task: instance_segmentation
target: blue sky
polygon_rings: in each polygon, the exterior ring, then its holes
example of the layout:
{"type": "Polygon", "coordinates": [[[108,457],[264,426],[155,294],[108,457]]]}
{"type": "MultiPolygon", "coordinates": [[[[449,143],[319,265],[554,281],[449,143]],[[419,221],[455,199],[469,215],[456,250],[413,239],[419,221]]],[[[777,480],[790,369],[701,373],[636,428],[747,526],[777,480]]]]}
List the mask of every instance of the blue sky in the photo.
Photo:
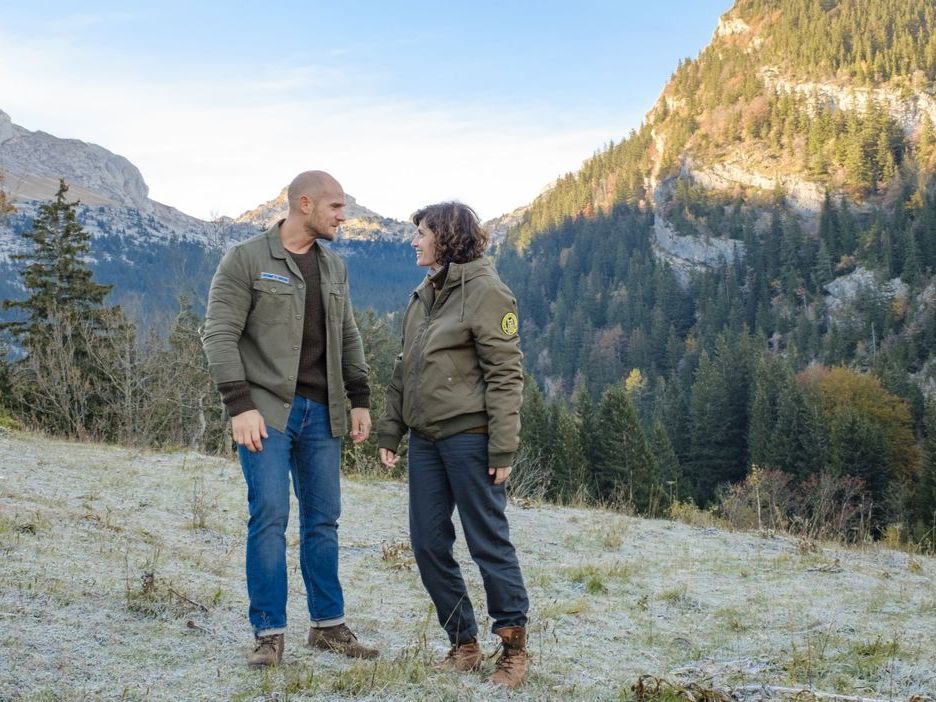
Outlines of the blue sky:
{"type": "Polygon", "coordinates": [[[612,0],[427,2],[402,0],[249,4],[208,2],[116,3],[20,2],[0,2],[0,107],[23,127],[97,143],[130,159],[143,173],[153,198],[197,216],[236,215],[276,195],[295,173],[308,168],[329,169],[362,205],[400,219],[426,203],[452,197],[471,204],[487,219],[529,202],[552,178],[574,169],[609,140],[618,141],[639,124],[682,56],[695,56],[707,43],[730,0],[612,0]]]}

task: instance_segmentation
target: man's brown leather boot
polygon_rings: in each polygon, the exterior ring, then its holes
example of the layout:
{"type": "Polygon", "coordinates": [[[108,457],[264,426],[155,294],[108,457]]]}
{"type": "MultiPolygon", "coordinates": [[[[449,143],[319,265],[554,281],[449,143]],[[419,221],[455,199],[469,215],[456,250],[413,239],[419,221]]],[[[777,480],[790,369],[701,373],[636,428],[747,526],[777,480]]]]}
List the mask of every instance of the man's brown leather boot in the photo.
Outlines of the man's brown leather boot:
{"type": "Polygon", "coordinates": [[[284,648],[284,633],[255,637],[255,648],[248,654],[247,659],[248,665],[255,667],[276,666],[281,662],[284,648]]]}
{"type": "Polygon", "coordinates": [[[481,650],[476,638],[465,643],[459,644],[453,644],[445,658],[433,666],[437,669],[442,670],[453,670],[462,672],[479,670],[482,658],[481,650]]]}
{"type": "Polygon", "coordinates": [[[308,643],[311,647],[342,654],[349,657],[369,659],[376,658],[379,654],[378,650],[361,644],[346,624],[342,624],[324,628],[311,627],[308,636],[308,643]]]}

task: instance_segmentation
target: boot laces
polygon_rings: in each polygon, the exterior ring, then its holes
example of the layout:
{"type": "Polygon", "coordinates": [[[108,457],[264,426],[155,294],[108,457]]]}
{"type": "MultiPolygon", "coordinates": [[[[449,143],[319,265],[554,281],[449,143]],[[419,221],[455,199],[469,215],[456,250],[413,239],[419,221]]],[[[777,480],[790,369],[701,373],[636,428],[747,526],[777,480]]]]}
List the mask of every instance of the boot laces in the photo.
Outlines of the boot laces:
{"type": "Polygon", "coordinates": [[[259,652],[263,649],[268,648],[275,652],[277,647],[277,635],[270,635],[266,636],[257,637],[254,653],[259,652]]]}
{"type": "Polygon", "coordinates": [[[500,656],[495,664],[495,669],[498,671],[510,672],[516,662],[514,659],[519,652],[508,647],[504,646],[500,656]]]}
{"type": "Polygon", "coordinates": [[[356,643],[357,641],[357,636],[351,631],[349,627],[344,624],[338,626],[334,633],[334,641],[347,644],[356,643]]]}

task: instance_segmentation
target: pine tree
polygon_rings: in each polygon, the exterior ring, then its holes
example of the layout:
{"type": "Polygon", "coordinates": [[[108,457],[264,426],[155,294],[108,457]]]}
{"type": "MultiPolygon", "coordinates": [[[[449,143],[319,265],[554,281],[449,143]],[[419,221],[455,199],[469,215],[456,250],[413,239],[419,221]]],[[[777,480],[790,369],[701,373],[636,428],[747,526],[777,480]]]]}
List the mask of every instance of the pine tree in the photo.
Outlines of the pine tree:
{"type": "Polygon", "coordinates": [[[572,410],[578,429],[587,476],[588,488],[594,494],[597,489],[595,478],[598,455],[596,447],[597,443],[596,439],[599,431],[598,422],[599,415],[586,385],[583,383],[574,397],[572,410]]]}
{"type": "Polygon", "coordinates": [[[889,129],[885,128],[880,131],[875,150],[875,159],[878,165],[878,171],[875,186],[885,185],[891,181],[897,172],[897,165],[894,156],[891,136],[889,133],[889,129]]]}
{"type": "Polygon", "coordinates": [[[733,339],[725,335],[718,337],[714,355],[703,351],[691,393],[691,453],[687,465],[687,474],[692,476],[695,497],[701,504],[710,501],[719,485],[739,481],[745,476],[748,466],[748,450],[749,410],[753,357],[750,338],[743,334],[733,339]]]}
{"type": "Polygon", "coordinates": [[[687,492],[683,480],[681,467],[671,441],[661,420],[657,419],[654,423],[650,435],[650,448],[656,467],[656,472],[663,494],[667,502],[680,499],[687,492]]]}
{"type": "Polygon", "coordinates": [[[811,402],[788,368],[784,368],[781,372],[780,382],[777,395],[776,420],[771,440],[771,450],[775,458],[774,467],[789,473],[802,481],[821,470],[823,463],[822,438],[822,424],[817,403],[811,402]]]}
{"type": "Polygon", "coordinates": [[[917,534],[917,538],[926,538],[931,552],[936,552],[936,403],[930,402],[926,407],[924,422],[925,435],[922,468],[918,489],[916,491],[914,508],[917,534]]]}
{"type": "Polygon", "coordinates": [[[550,441],[548,412],[543,397],[533,376],[527,375],[524,380],[523,401],[521,409],[521,443],[527,453],[536,460],[542,460],[547,457],[550,441]]]}
{"type": "Polygon", "coordinates": [[[549,415],[550,449],[548,459],[551,465],[550,497],[561,502],[567,502],[587,498],[589,493],[588,485],[589,471],[583,450],[583,444],[580,434],[580,429],[572,412],[562,402],[556,401],[549,406],[549,415]]]}
{"type": "Polygon", "coordinates": [[[31,250],[13,255],[13,260],[28,263],[19,273],[28,297],[22,300],[4,300],[3,309],[20,309],[26,314],[26,319],[0,323],[0,329],[7,329],[18,342],[28,351],[36,350],[49,340],[53,327],[64,318],[73,323],[82,322],[94,325],[103,321],[104,301],[112,286],[94,283],[92,271],[82,257],[90,251],[90,236],[77,221],[78,201],[66,202],[67,184],[62,179],[55,199],[40,206],[32,228],[22,235],[31,243],[31,250]]]}
{"type": "Polygon", "coordinates": [[[825,245],[833,262],[838,260],[840,256],[849,252],[844,250],[844,245],[840,238],[839,231],[839,226],[836,209],[828,193],[826,193],[820,210],[819,227],[819,237],[820,243],[825,245]]]}
{"type": "Polygon", "coordinates": [[[852,408],[844,408],[834,413],[829,429],[830,466],[834,474],[841,476],[848,475],[862,479],[877,505],[882,503],[886,486],[893,475],[888,460],[886,444],[882,428],[860,412],[852,408]]]}
{"type": "Polygon", "coordinates": [[[134,380],[128,374],[133,366],[134,329],[125,320],[119,308],[105,307],[104,300],[112,286],[94,283],[92,272],[83,257],[90,249],[90,235],[78,224],[76,212],[79,203],[66,201],[67,185],[62,179],[55,199],[40,206],[32,228],[23,234],[32,244],[30,249],[13,257],[26,263],[19,273],[27,295],[25,299],[4,301],[4,309],[20,309],[26,318],[1,323],[27,354],[14,368],[17,411],[45,430],[70,436],[112,439],[117,437],[127,418],[126,401],[134,380]]]}
{"type": "Polygon", "coordinates": [[[755,365],[749,425],[748,441],[751,463],[763,468],[780,469],[772,440],[777,418],[777,401],[782,374],[781,362],[764,354],[755,365]]]}
{"type": "Polygon", "coordinates": [[[917,146],[917,161],[921,171],[928,171],[933,155],[936,138],[934,138],[934,129],[932,121],[927,111],[924,116],[921,126],[917,146]]]}
{"type": "Polygon", "coordinates": [[[4,179],[4,175],[2,171],[0,171],[0,219],[9,214],[15,211],[15,208],[10,200],[10,198],[3,186],[4,179]]]}
{"type": "Polygon", "coordinates": [[[813,272],[813,285],[814,289],[819,290],[827,283],[833,279],[834,275],[832,269],[832,260],[827,246],[825,241],[821,241],[819,247],[813,272]]]}
{"type": "Polygon", "coordinates": [[[602,397],[597,426],[595,477],[600,498],[607,500],[622,500],[639,512],[645,512],[650,508],[653,497],[659,490],[659,479],[651,452],[634,408],[623,385],[619,384],[609,388],[602,397]]]}

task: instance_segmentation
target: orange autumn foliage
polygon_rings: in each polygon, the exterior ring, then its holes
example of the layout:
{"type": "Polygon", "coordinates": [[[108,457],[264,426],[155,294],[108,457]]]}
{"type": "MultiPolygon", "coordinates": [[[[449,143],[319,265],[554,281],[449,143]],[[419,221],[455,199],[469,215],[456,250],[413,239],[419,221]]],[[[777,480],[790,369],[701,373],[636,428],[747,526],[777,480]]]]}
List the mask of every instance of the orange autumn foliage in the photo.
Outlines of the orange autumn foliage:
{"type": "Polygon", "coordinates": [[[878,378],[870,374],[857,372],[845,367],[812,366],[799,374],[798,381],[814,388],[817,392],[825,419],[830,422],[838,412],[848,409],[857,411],[884,430],[887,453],[895,474],[900,480],[907,481],[913,478],[919,470],[920,460],[919,450],[913,433],[910,409],[906,401],[883,388],[878,378]]]}

